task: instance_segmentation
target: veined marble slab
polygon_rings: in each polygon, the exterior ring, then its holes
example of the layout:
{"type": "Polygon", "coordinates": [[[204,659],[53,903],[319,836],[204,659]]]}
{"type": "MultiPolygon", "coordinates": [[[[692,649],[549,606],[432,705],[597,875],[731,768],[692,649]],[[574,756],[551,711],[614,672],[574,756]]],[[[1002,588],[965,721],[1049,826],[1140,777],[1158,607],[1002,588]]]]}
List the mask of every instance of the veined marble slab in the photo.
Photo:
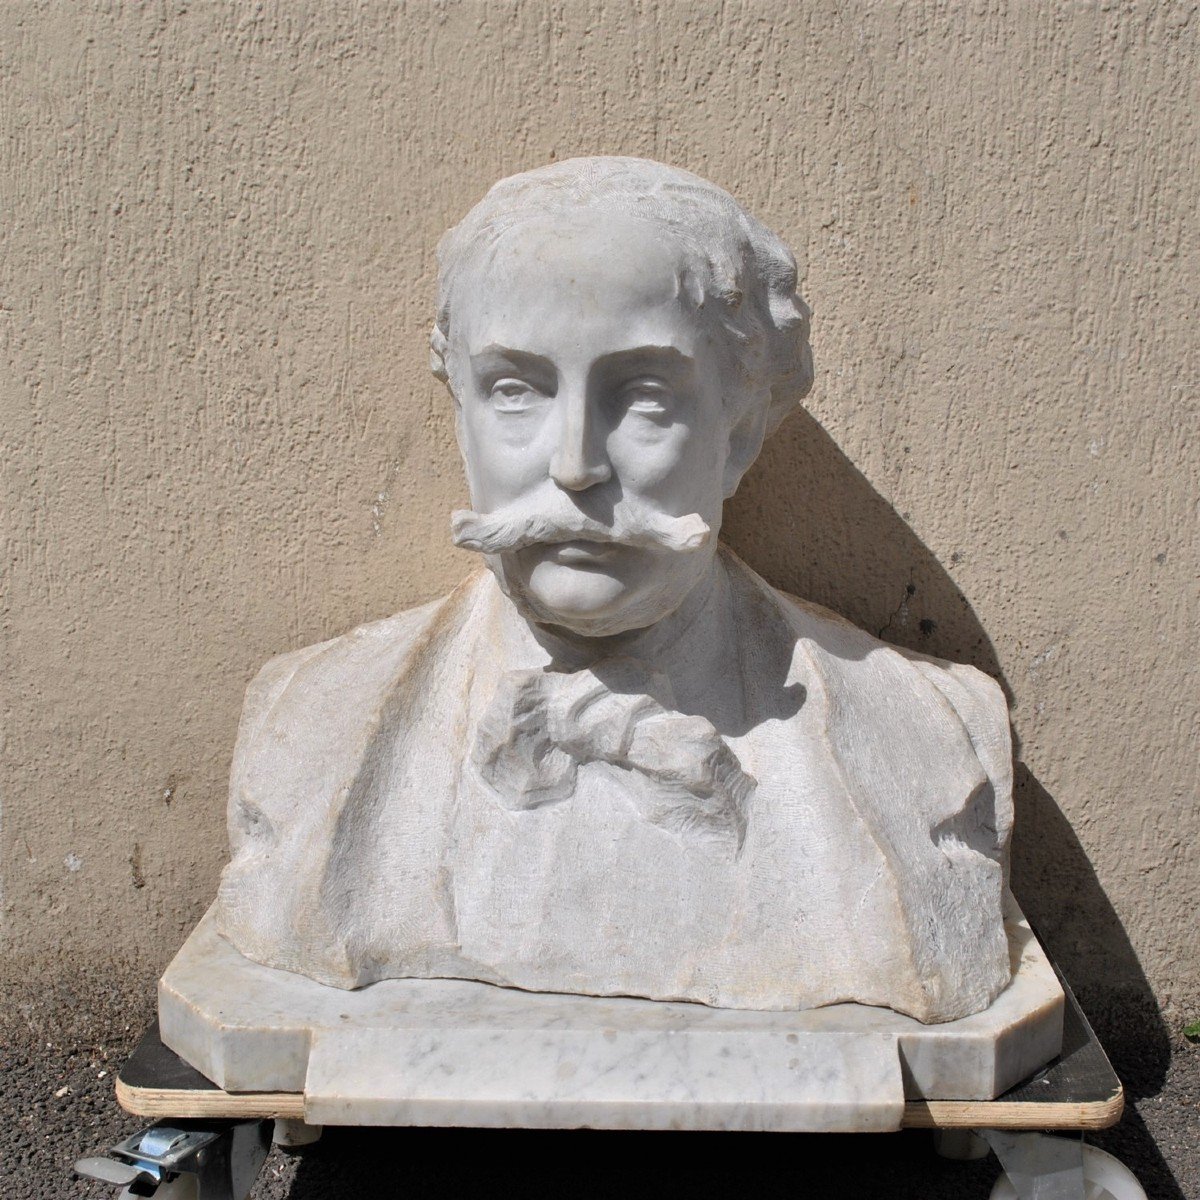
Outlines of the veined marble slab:
{"type": "Polygon", "coordinates": [[[352,993],[248,961],[216,933],[211,912],[201,921],[160,981],[159,1010],[163,1042],[228,1092],[285,1091],[305,1094],[306,1120],[319,1124],[817,1131],[898,1129],[905,1098],[989,1100],[1036,1070],[1060,1050],[1063,995],[1044,953],[1013,903],[1007,924],[1014,980],[986,1011],[956,1021],[928,1026],[888,1010],[848,1004],[797,1012],[717,1009],[695,1004],[526,992],[463,980],[387,980],[352,993]]]}
{"type": "Polygon", "coordinates": [[[905,1099],[895,1037],[884,1033],[746,1031],[732,1039],[704,1029],[392,1029],[323,1030],[314,1037],[305,1090],[305,1119],[312,1124],[418,1125],[523,1128],[691,1129],[744,1131],[815,1129],[834,1131],[890,1131],[899,1127],[905,1099]]]}

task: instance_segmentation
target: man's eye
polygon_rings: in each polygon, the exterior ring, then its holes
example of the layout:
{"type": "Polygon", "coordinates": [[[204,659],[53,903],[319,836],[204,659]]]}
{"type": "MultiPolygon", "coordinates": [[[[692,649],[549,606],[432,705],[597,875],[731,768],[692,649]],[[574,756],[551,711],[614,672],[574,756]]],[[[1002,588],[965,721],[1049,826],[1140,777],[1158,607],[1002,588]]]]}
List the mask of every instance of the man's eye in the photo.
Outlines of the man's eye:
{"type": "Polygon", "coordinates": [[[519,412],[527,410],[536,402],[537,394],[531,386],[520,380],[507,378],[496,381],[490,389],[489,398],[494,408],[502,412],[519,412]]]}
{"type": "Polygon", "coordinates": [[[620,396],[626,410],[649,416],[659,416],[666,414],[671,398],[671,393],[668,387],[659,381],[651,379],[646,379],[628,383],[620,390],[620,396]]]}

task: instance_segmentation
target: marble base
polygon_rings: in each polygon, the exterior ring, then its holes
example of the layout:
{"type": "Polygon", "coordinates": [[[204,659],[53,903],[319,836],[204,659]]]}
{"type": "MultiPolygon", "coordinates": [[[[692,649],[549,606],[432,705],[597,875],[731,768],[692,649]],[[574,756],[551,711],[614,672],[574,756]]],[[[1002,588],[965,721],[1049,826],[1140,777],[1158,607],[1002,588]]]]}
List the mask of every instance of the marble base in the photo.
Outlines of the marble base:
{"type": "Polygon", "coordinates": [[[303,1092],[306,1121],[313,1124],[473,1126],[479,1127],[824,1131],[884,1131],[899,1128],[905,1099],[989,1100],[1030,1074],[1060,1050],[1063,995],[1046,956],[1014,904],[1007,924],[1014,980],[985,1012],[939,1025],[924,1025],[891,1011],[848,1004],[798,1012],[727,1010],[684,1003],[532,993],[461,980],[388,980],[352,993],[249,962],[217,934],[211,912],[197,926],[159,983],[162,1042],[228,1092],[303,1092]]]}

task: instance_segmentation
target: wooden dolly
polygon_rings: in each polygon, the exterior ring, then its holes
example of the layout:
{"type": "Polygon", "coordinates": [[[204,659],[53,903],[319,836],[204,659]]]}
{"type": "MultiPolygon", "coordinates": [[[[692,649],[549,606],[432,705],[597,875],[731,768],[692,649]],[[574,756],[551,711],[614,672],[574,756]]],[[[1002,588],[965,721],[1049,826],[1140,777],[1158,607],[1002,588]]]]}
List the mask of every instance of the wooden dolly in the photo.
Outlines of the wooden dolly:
{"type": "MultiPolygon", "coordinates": [[[[917,1100],[906,1103],[902,1127],[935,1130],[940,1154],[952,1158],[976,1158],[994,1150],[1005,1171],[992,1192],[995,1200],[1146,1200],[1136,1180],[1116,1159],[1083,1143],[1082,1137],[1049,1137],[1045,1131],[1083,1133],[1108,1127],[1119,1121],[1125,1104],[1122,1086],[1065,980],[1064,1040],[1061,1055],[1029,1079],[992,1101],[917,1100]]],[[[306,1125],[303,1093],[229,1093],[222,1090],[161,1044],[157,1021],[147,1032],[116,1079],[116,1100],[129,1113],[158,1122],[112,1149],[107,1157],[80,1160],[77,1173],[127,1187],[122,1196],[154,1196],[159,1200],[244,1200],[261,1166],[272,1139],[287,1146],[316,1140],[320,1130],[306,1125]]]]}

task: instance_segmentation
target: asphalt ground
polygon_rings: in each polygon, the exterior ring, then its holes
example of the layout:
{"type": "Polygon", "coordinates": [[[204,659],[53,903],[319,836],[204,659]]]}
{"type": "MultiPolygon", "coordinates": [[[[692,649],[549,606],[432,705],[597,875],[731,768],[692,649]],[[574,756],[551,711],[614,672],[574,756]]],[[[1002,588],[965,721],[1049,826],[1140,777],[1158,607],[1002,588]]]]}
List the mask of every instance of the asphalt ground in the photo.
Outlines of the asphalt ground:
{"type": "MultiPolygon", "coordinates": [[[[808,1135],[329,1129],[319,1143],[293,1154],[274,1148],[251,1195],[254,1200],[336,1200],[367,1197],[486,1196],[487,1200],[564,1195],[577,1199],[729,1200],[751,1194],[757,1200],[908,1198],[924,1200],[984,1200],[1000,1170],[994,1158],[960,1163],[937,1158],[929,1132],[911,1131],[890,1135],[808,1135]]],[[[103,982],[16,989],[0,1008],[0,1196],[5,1200],[115,1197],[115,1189],[75,1177],[70,1167],[78,1157],[102,1151],[146,1124],[118,1109],[112,1081],[152,1017],[152,997],[103,982]]],[[[1089,1137],[1088,1141],[1118,1156],[1139,1178],[1151,1200],[1200,1200],[1200,1047],[1176,1040],[1168,1057],[1158,1042],[1129,1029],[1110,1052],[1130,1098],[1120,1125],[1089,1137]]]]}

